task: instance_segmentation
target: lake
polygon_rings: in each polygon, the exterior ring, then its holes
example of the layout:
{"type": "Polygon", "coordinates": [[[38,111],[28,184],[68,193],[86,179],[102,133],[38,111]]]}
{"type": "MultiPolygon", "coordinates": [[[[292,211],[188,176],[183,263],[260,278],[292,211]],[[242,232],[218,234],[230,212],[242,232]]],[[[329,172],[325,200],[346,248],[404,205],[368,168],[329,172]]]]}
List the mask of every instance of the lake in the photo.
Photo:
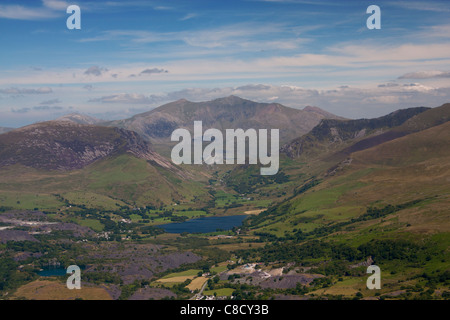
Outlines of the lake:
{"type": "Polygon", "coordinates": [[[164,229],[167,233],[181,233],[185,232],[190,233],[206,233],[215,232],[219,229],[224,230],[229,230],[237,226],[241,226],[244,219],[248,217],[248,215],[234,215],[236,216],[213,217],[204,217],[190,220],[180,223],[173,223],[169,224],[159,225],[156,227],[164,229]]]}
{"type": "Polygon", "coordinates": [[[47,269],[47,268],[39,272],[38,273],[39,276],[47,277],[58,276],[63,276],[67,274],[66,271],[68,271],[64,268],[60,268],[60,267],[58,268],[53,268],[47,269]]]}

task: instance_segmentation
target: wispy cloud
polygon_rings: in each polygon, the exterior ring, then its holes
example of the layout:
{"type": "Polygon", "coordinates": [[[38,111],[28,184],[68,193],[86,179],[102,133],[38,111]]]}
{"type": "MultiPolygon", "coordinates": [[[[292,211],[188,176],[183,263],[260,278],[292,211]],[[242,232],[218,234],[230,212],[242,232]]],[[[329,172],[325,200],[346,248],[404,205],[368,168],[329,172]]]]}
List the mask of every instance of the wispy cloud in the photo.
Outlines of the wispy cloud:
{"type": "Polygon", "coordinates": [[[0,18],[12,19],[19,20],[40,20],[51,19],[59,17],[65,14],[65,10],[69,5],[66,1],[56,0],[42,0],[42,5],[37,7],[18,5],[0,5],[0,18]]]}
{"type": "Polygon", "coordinates": [[[20,88],[14,87],[10,87],[12,88],[0,89],[0,93],[5,94],[48,94],[53,92],[53,90],[49,87],[44,87],[36,89],[20,88]]]}
{"type": "Polygon", "coordinates": [[[197,17],[197,14],[193,13],[188,13],[190,14],[187,14],[183,17],[179,20],[181,21],[184,21],[197,17]]]}
{"type": "Polygon", "coordinates": [[[64,10],[70,5],[68,2],[59,0],[42,0],[44,6],[51,9],[56,10],[64,10]]]}
{"type": "MultiPolygon", "coordinates": [[[[89,42],[112,41],[130,42],[136,44],[168,43],[181,42],[189,46],[211,49],[216,48],[234,48],[234,50],[252,50],[277,48],[277,50],[282,49],[294,49],[309,41],[307,38],[299,38],[303,28],[293,27],[287,25],[271,23],[262,24],[246,22],[222,26],[214,28],[197,30],[170,32],[155,32],[144,30],[110,30],[101,32],[101,34],[93,37],[80,39],[79,42],[89,42]]],[[[324,27],[322,26],[307,26],[304,31],[324,27]]]]}
{"type": "Polygon", "coordinates": [[[421,1],[389,1],[389,5],[394,6],[400,7],[404,9],[414,10],[419,11],[428,11],[441,13],[442,12],[450,12],[450,8],[448,6],[447,1],[440,1],[442,2],[429,0],[425,2],[421,1]]]}
{"type": "Polygon", "coordinates": [[[88,102],[114,103],[138,104],[146,104],[155,102],[150,98],[142,94],[130,93],[132,94],[125,93],[122,93],[118,94],[106,96],[105,96],[98,98],[90,99],[88,102]]]}
{"type": "Polygon", "coordinates": [[[52,100],[47,100],[40,103],[42,105],[50,105],[57,104],[61,103],[61,100],[59,99],[50,99],[52,100]]]}
{"type": "Polygon", "coordinates": [[[450,78],[450,71],[421,71],[419,72],[413,72],[405,74],[399,77],[398,79],[423,79],[444,78],[450,78]]]}
{"type": "Polygon", "coordinates": [[[13,108],[12,107],[11,112],[16,113],[20,113],[22,114],[31,112],[52,111],[59,111],[65,109],[64,107],[58,106],[34,106],[36,107],[28,108],[29,107],[17,109],[13,108]]]}
{"type": "Polygon", "coordinates": [[[62,14],[48,8],[37,8],[27,7],[19,5],[0,5],[0,18],[12,19],[19,20],[40,20],[52,18],[55,18],[62,15],[62,14]]]}

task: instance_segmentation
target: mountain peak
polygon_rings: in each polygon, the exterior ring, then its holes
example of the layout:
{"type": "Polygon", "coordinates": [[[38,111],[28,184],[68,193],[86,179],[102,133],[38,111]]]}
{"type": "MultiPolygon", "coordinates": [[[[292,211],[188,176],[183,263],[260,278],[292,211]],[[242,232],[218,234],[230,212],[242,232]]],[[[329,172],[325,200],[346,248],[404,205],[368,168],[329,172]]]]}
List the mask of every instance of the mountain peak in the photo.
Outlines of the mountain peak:
{"type": "Polygon", "coordinates": [[[93,124],[97,124],[104,121],[93,117],[79,113],[71,113],[58,118],[53,121],[55,121],[59,122],[63,121],[75,123],[80,124],[88,124],[92,125],[93,124]]]}
{"type": "Polygon", "coordinates": [[[201,102],[189,102],[183,99],[163,105],[148,112],[136,115],[129,119],[111,122],[107,126],[115,126],[135,131],[155,144],[167,146],[170,141],[170,137],[173,131],[178,128],[192,128],[194,121],[202,121],[204,128],[215,128],[221,130],[240,128],[246,130],[251,128],[256,129],[280,129],[280,137],[283,142],[287,142],[308,132],[324,118],[338,119],[340,118],[324,111],[318,112],[319,108],[310,111],[306,111],[287,107],[277,103],[263,103],[249,100],[233,95],[209,101],[201,102]]]}
{"type": "Polygon", "coordinates": [[[231,95],[229,96],[215,99],[209,102],[214,103],[232,104],[240,104],[244,102],[252,102],[252,101],[244,99],[240,97],[233,95],[231,95]]]}

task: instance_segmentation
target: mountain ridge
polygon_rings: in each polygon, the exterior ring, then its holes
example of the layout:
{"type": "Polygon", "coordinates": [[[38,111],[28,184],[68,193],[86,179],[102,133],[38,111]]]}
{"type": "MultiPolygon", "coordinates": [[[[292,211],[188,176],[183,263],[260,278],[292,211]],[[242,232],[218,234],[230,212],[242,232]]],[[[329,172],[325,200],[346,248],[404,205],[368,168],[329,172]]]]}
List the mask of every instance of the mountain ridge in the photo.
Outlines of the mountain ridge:
{"type": "Polygon", "coordinates": [[[92,125],[83,125],[67,121],[48,121],[24,127],[11,131],[0,136],[0,166],[20,164],[38,169],[68,171],[82,168],[98,160],[114,154],[129,153],[139,158],[151,161],[166,169],[175,169],[172,164],[153,150],[149,143],[145,141],[134,132],[123,129],[103,127],[92,125]]]}
{"type": "Polygon", "coordinates": [[[433,109],[424,107],[415,107],[417,108],[400,109],[381,117],[370,119],[342,120],[324,119],[308,133],[282,146],[281,152],[292,158],[299,157],[303,155],[312,155],[320,153],[320,150],[330,149],[331,150],[340,148],[343,144],[357,142],[358,140],[362,147],[366,148],[385,141],[394,139],[407,133],[401,130],[393,131],[390,130],[402,125],[413,117],[433,109]]]}
{"type": "Polygon", "coordinates": [[[107,126],[115,126],[135,131],[154,143],[169,143],[171,133],[178,128],[185,128],[192,131],[194,121],[203,121],[203,128],[216,128],[220,130],[235,128],[241,128],[245,130],[251,128],[280,129],[280,139],[285,142],[309,131],[327,115],[336,119],[343,119],[316,107],[308,107],[303,110],[290,108],[277,103],[260,103],[234,96],[231,96],[204,102],[192,102],[185,99],[181,99],[161,106],[150,111],[139,114],[127,119],[113,121],[102,123],[107,126]]]}

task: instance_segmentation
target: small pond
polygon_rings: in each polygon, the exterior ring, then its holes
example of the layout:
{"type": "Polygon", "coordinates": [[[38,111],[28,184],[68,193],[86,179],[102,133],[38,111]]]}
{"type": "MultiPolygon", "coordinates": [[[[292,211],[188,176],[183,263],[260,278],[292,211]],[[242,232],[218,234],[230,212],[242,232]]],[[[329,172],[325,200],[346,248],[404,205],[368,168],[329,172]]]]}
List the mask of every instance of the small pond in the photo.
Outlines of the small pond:
{"type": "Polygon", "coordinates": [[[67,274],[67,269],[59,267],[55,268],[46,268],[38,273],[39,276],[47,277],[58,276],[63,276],[67,274]]]}

